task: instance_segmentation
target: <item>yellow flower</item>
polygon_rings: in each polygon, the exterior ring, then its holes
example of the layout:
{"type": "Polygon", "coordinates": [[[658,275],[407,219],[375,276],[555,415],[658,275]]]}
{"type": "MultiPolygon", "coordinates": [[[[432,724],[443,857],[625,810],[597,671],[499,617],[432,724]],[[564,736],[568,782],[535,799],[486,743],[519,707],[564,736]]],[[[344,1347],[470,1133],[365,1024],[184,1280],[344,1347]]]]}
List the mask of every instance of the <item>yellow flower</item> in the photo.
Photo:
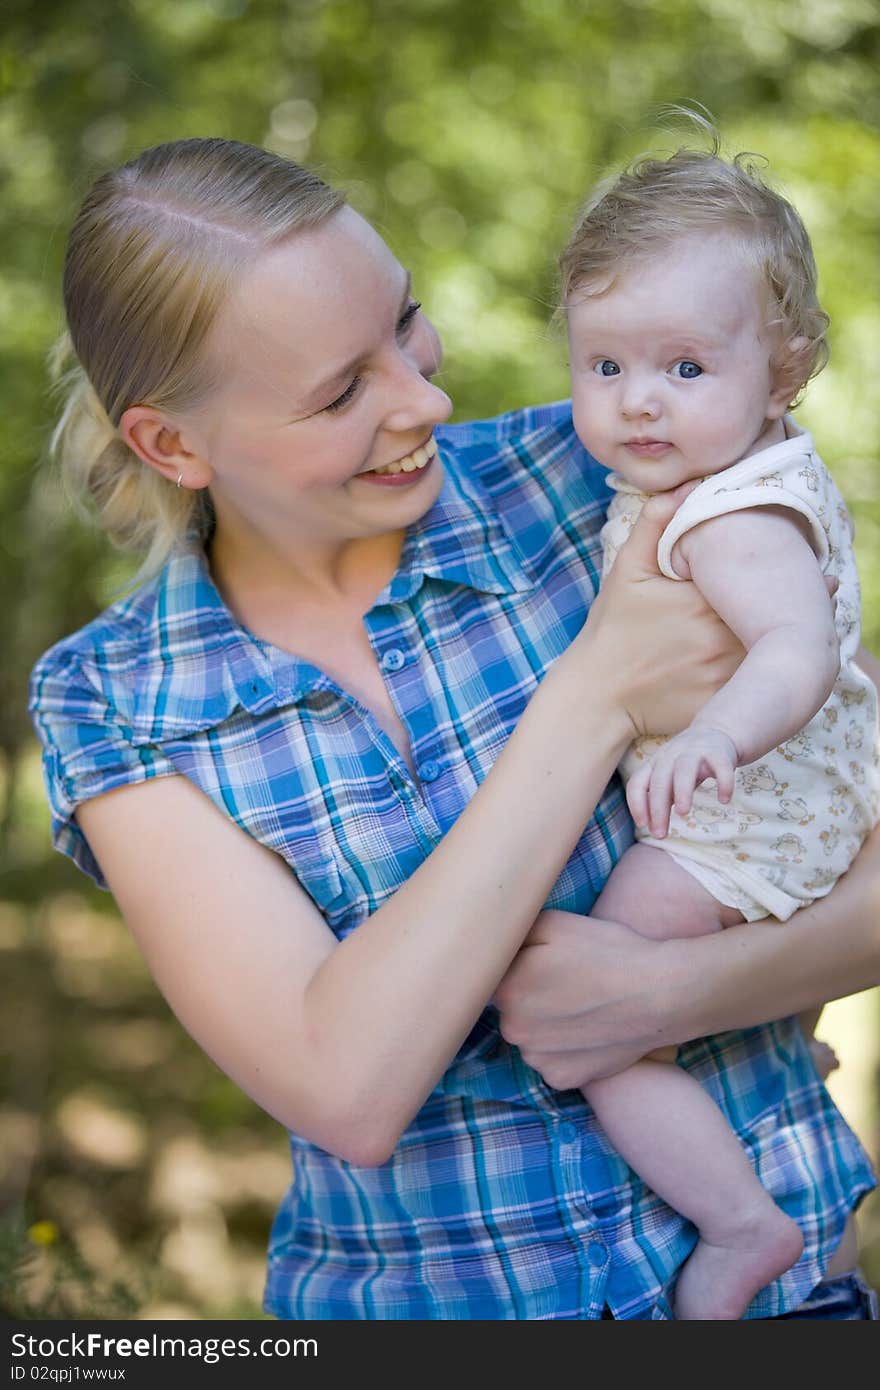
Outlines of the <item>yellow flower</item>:
{"type": "Polygon", "coordinates": [[[58,1226],[52,1220],[41,1220],[30,1226],[28,1230],[28,1236],[32,1242],[39,1245],[48,1246],[56,1242],[59,1236],[58,1226]]]}

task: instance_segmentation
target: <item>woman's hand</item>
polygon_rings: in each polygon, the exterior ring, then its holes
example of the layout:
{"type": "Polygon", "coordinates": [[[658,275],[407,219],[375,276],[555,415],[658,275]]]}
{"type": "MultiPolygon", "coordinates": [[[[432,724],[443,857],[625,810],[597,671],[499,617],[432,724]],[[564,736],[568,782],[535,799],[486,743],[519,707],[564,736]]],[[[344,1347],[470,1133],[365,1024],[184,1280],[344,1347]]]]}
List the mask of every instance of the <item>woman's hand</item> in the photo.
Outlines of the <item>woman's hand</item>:
{"type": "Polygon", "coordinates": [[[548,909],[540,914],[524,944],[495,993],[494,1000],[501,1013],[501,1032],[507,1041],[518,1046],[525,1060],[555,1089],[579,1088],[590,1081],[616,1073],[654,1049],[674,1041],[665,1030],[663,944],[647,939],[619,923],[548,909]]]}
{"type": "Polygon", "coordinates": [[[589,645],[591,671],[608,672],[613,685],[612,697],[619,700],[628,715],[633,735],[676,733],[686,727],[711,696],[728,680],[743,659],[744,649],[691,582],[666,579],[657,568],[657,546],[661,534],[692,486],[687,486],[650,498],[594,603],[580,638],[589,645]]]}
{"type": "Polygon", "coordinates": [[[542,912],[495,993],[504,1038],[516,1045],[550,1085],[564,1090],[613,1073],[654,1049],[733,1029],[750,1028],[880,984],[880,825],[869,836],[851,867],[827,896],[795,913],[786,923],[770,918],[696,938],[652,941],[620,924],[553,910],[542,912]]]}
{"type": "MultiPolygon", "coordinates": [[[[744,649],[691,580],[666,579],[657,567],[657,546],[663,531],[695,484],[688,483],[673,491],[652,496],[643,508],[633,530],[594,603],[580,637],[572,645],[573,660],[579,660],[578,648],[587,652],[588,672],[581,678],[596,682],[598,672],[607,688],[601,693],[626,712],[632,737],[644,734],[675,734],[686,728],[711,697],[730,679],[746,655],[744,649]]],[[[826,586],[833,597],[838,582],[826,577],[826,586]]]]}

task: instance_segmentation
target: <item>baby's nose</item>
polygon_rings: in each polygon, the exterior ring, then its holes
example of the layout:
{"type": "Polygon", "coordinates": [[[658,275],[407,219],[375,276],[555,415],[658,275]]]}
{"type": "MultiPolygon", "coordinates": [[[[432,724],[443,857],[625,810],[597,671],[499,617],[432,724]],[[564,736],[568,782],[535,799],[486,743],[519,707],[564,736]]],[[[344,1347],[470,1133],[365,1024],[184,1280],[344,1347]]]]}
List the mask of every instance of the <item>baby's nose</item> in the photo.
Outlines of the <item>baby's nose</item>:
{"type": "Polygon", "coordinates": [[[657,417],[660,411],[660,407],[657,395],[651,382],[644,378],[637,378],[631,377],[627,382],[623,393],[621,405],[623,414],[629,418],[647,417],[652,419],[657,417]]]}

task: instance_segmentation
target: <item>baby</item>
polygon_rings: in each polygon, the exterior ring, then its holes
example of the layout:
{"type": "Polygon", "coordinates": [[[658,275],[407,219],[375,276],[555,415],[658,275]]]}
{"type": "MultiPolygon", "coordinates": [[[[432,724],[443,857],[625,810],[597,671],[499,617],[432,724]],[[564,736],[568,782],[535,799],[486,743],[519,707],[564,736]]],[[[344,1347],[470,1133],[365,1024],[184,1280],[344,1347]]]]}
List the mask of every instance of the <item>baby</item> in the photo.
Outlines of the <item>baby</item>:
{"type": "MultiPolygon", "coordinates": [[[[644,737],[633,744],[621,765],[638,841],[621,859],[593,911],[658,939],[697,935],[772,915],[781,919],[827,892],[856,856],[879,807],[877,691],[853,660],[859,644],[860,602],[849,514],[809,435],[787,414],[803,385],[825,364],[827,318],[817,300],[815,264],[806,231],[791,204],[765,186],[741,155],[729,163],[713,152],[681,150],[667,159],[641,159],[590,202],[560,260],[569,336],[575,428],[587,449],[611,470],[615,494],[602,535],[607,575],[643,504],[655,493],[694,483],[659,542],[659,568],[671,579],[692,580],[747,649],[741,667],[684,731],[671,739],[644,737]],[[824,578],[838,579],[835,617],[824,578]]],[[[772,1201],[715,1103],[693,1077],[664,1058],[647,1058],[621,1074],[588,1085],[584,1091],[613,1144],[652,1189],[697,1226],[698,1241],[676,1284],[676,1318],[739,1319],[758,1290],[799,1259],[803,1243],[799,1227],[772,1201]]]]}

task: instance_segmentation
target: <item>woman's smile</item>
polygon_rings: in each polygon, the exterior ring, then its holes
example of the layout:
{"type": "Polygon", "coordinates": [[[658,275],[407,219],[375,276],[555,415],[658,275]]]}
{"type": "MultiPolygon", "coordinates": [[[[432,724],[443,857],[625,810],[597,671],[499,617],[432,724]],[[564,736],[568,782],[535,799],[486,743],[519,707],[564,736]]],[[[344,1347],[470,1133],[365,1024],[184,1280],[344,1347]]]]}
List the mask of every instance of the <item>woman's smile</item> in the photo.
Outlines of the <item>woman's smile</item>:
{"type": "Polygon", "coordinates": [[[389,463],[370,470],[364,470],[356,476],[365,481],[386,485],[401,486],[418,481],[429,470],[437,452],[436,442],[432,434],[423,444],[409,454],[389,463]]]}

